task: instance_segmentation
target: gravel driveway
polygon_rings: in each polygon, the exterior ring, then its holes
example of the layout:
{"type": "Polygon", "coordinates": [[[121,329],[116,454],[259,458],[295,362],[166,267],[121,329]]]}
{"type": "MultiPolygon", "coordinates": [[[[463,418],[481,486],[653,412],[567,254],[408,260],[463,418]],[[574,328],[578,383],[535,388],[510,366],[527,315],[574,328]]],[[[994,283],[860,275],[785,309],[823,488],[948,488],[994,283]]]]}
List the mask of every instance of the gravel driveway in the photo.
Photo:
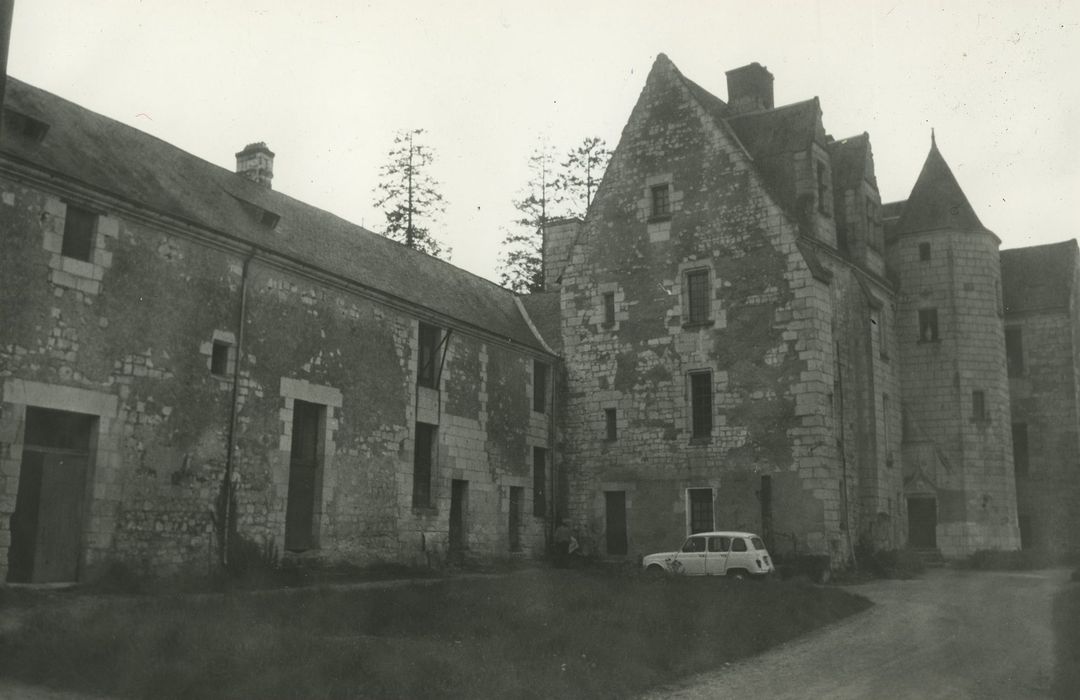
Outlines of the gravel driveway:
{"type": "Polygon", "coordinates": [[[1054,670],[1051,608],[1054,595],[1068,582],[1069,572],[1063,569],[1034,572],[977,572],[937,569],[917,580],[876,582],[852,587],[852,591],[872,599],[877,605],[866,612],[761,655],[688,680],[685,685],[665,688],[647,696],[653,698],[826,698],[838,700],[876,698],[960,699],[967,698],[1049,698],[1054,670]]]}

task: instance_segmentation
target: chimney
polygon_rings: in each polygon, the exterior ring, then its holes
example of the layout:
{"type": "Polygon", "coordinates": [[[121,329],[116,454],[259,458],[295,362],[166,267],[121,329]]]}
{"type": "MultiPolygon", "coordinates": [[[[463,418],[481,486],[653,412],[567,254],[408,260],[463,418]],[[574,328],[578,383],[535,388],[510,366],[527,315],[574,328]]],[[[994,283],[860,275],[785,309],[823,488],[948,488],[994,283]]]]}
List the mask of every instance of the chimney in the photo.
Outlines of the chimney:
{"type": "Polygon", "coordinates": [[[273,177],[273,162],[275,154],[268,148],[265,142],[250,143],[241,151],[236,154],[236,172],[253,181],[265,187],[270,188],[273,177]]]}
{"type": "Polygon", "coordinates": [[[774,108],[773,93],[773,76],[768,69],[755,62],[726,72],[729,106],[734,114],[738,114],[774,108]]]}

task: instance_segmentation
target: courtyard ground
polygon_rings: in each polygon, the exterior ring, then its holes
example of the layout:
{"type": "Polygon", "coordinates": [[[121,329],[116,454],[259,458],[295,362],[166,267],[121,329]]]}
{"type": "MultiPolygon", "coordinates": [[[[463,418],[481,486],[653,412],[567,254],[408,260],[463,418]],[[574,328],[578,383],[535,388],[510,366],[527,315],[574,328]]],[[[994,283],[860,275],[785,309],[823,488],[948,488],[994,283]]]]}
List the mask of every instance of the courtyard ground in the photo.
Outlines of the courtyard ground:
{"type": "Polygon", "coordinates": [[[867,600],[842,590],[795,582],[759,582],[706,579],[644,580],[637,575],[541,569],[500,576],[432,580],[404,585],[383,584],[205,595],[90,595],[76,590],[42,593],[0,588],[0,694],[58,700],[68,693],[136,697],[262,698],[273,697],[446,697],[571,698],[624,697],[750,656],[867,608],[867,600]]]}

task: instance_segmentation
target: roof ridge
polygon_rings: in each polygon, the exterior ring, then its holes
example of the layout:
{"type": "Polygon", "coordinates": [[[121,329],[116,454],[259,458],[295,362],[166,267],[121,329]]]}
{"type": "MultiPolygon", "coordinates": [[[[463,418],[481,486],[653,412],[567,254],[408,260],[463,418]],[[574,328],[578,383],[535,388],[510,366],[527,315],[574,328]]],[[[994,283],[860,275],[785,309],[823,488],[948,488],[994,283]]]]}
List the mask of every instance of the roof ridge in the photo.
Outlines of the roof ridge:
{"type": "Polygon", "coordinates": [[[816,103],[820,103],[819,97],[814,97],[768,109],[764,109],[741,113],[726,118],[730,120],[736,120],[747,117],[759,116],[765,114],[773,114],[792,109],[796,107],[803,107],[809,104],[816,103]]]}

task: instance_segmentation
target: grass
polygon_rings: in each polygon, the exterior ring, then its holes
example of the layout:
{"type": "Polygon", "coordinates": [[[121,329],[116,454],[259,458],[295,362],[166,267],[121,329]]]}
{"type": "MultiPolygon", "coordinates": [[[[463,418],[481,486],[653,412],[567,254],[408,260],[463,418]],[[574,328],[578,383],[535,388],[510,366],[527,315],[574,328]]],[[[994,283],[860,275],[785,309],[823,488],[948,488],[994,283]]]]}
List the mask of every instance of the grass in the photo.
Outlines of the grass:
{"type": "Polygon", "coordinates": [[[1055,596],[1053,614],[1055,659],[1054,698],[1073,699],[1080,697],[1080,569],[1077,570],[1072,583],[1055,596]]]}
{"type": "Polygon", "coordinates": [[[47,601],[0,601],[4,608],[18,607],[22,625],[0,633],[0,675],[65,689],[122,696],[167,698],[306,697],[622,697],[748,656],[870,606],[869,601],[841,590],[788,582],[743,582],[708,579],[679,579],[655,582],[590,572],[545,570],[495,578],[442,580],[430,584],[383,589],[343,590],[311,589],[251,594],[123,597],[52,593],[47,601]]]}

